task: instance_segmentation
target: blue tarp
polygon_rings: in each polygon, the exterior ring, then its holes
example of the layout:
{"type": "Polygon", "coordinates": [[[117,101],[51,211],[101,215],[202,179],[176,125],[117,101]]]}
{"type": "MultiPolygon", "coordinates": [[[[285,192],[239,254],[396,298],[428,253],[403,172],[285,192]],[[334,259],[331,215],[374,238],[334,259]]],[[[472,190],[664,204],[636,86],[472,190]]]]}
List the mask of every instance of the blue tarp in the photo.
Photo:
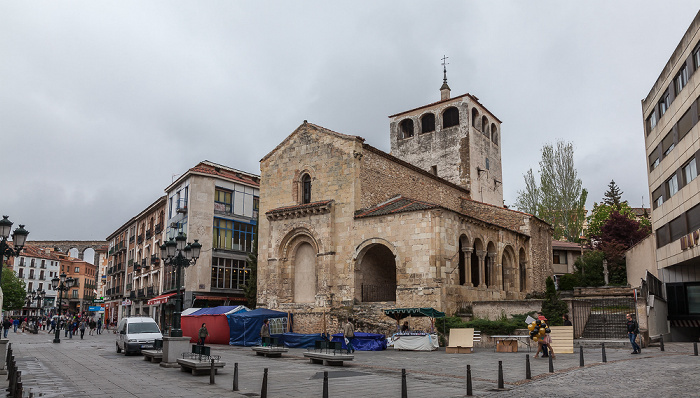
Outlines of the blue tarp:
{"type": "Polygon", "coordinates": [[[261,341],[260,332],[264,319],[281,318],[286,318],[288,314],[284,312],[276,311],[262,308],[254,310],[227,315],[230,331],[230,336],[229,345],[250,346],[260,345],[261,341]]]}
{"type": "MultiPolygon", "coordinates": [[[[379,334],[356,332],[355,331],[354,336],[351,340],[354,349],[358,351],[378,351],[385,350],[387,346],[386,338],[384,334],[379,334]]],[[[342,349],[348,349],[344,341],[344,335],[340,333],[332,335],[332,341],[337,342],[342,342],[342,349]]]]}
{"type": "Polygon", "coordinates": [[[207,315],[214,315],[227,314],[231,312],[236,313],[248,311],[247,307],[238,305],[239,306],[220,306],[208,308],[202,308],[192,313],[188,314],[188,316],[207,315]]]}
{"type": "Polygon", "coordinates": [[[316,340],[324,340],[322,333],[312,334],[284,333],[282,334],[275,334],[271,336],[279,338],[280,343],[289,348],[314,348],[316,340]]]}

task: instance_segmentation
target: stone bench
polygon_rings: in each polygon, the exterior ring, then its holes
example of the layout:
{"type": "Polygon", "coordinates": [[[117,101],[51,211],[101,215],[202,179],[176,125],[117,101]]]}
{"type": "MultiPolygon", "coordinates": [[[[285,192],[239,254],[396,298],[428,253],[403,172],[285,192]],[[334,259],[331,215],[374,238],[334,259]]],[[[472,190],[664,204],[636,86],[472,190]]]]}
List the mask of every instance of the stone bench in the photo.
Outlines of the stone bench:
{"type": "MultiPolygon", "coordinates": [[[[201,361],[195,358],[178,358],[177,361],[181,368],[181,372],[190,371],[193,375],[197,375],[210,374],[211,366],[211,359],[207,361],[203,360],[201,361]]],[[[227,363],[215,360],[214,363],[214,369],[216,375],[219,369],[222,369],[227,363]]]]}
{"type": "Polygon", "coordinates": [[[275,357],[276,358],[281,357],[283,353],[287,353],[289,348],[282,347],[260,346],[256,347],[252,347],[252,350],[256,352],[256,355],[261,356],[269,357],[271,358],[275,357]]]}
{"type": "Polygon", "coordinates": [[[155,363],[159,363],[162,361],[163,357],[163,352],[158,350],[142,350],[142,355],[143,353],[144,360],[149,361],[155,363]]]}
{"type": "Polygon", "coordinates": [[[304,352],[304,357],[309,358],[311,363],[327,365],[328,366],[343,366],[343,361],[351,361],[354,359],[354,355],[349,355],[328,353],[318,352],[304,352]]]}

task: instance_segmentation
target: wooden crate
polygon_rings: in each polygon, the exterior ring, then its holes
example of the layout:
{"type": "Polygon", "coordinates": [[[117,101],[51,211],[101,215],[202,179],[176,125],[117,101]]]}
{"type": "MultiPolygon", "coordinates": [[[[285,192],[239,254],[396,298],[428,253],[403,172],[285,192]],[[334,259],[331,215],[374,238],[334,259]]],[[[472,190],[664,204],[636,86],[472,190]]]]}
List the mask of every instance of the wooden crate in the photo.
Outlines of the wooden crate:
{"type": "Polygon", "coordinates": [[[518,341],[516,340],[498,340],[496,346],[496,351],[499,352],[518,352],[518,341]]]}

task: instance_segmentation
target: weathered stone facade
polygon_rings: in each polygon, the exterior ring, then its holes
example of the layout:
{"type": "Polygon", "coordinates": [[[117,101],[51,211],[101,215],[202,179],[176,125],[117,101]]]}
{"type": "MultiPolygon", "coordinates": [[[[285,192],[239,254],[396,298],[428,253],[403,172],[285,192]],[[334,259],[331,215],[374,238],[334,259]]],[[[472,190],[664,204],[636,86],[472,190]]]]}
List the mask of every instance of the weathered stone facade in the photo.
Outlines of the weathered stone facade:
{"type": "Polygon", "coordinates": [[[475,301],[522,300],[528,293],[544,290],[544,277],[550,275],[551,231],[547,224],[530,215],[473,201],[467,187],[447,180],[365,144],[362,138],[337,133],[305,122],[261,161],[260,203],[262,214],[259,225],[258,276],[258,301],[261,306],[293,312],[296,332],[337,332],[339,320],[348,315],[355,317],[358,330],[387,332],[393,329],[393,321],[382,314],[381,309],[400,307],[432,307],[450,314],[475,301]]]}

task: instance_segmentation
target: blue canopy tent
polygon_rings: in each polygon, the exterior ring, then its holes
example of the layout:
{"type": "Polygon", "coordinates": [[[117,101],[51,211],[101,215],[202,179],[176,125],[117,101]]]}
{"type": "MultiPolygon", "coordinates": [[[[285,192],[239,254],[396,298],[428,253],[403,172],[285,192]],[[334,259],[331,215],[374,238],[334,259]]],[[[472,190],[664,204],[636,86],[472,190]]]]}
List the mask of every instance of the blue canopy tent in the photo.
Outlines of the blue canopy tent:
{"type": "MultiPolygon", "coordinates": [[[[382,334],[355,332],[352,340],[352,344],[355,350],[360,351],[379,351],[387,349],[386,335],[382,334]]],[[[341,342],[343,349],[348,350],[345,341],[344,334],[340,333],[332,335],[332,342],[341,342]]]]}
{"type": "Polygon", "coordinates": [[[261,341],[260,332],[264,319],[284,318],[288,318],[288,313],[261,308],[255,310],[227,315],[230,332],[230,336],[229,345],[250,346],[260,345],[261,341]]]}

